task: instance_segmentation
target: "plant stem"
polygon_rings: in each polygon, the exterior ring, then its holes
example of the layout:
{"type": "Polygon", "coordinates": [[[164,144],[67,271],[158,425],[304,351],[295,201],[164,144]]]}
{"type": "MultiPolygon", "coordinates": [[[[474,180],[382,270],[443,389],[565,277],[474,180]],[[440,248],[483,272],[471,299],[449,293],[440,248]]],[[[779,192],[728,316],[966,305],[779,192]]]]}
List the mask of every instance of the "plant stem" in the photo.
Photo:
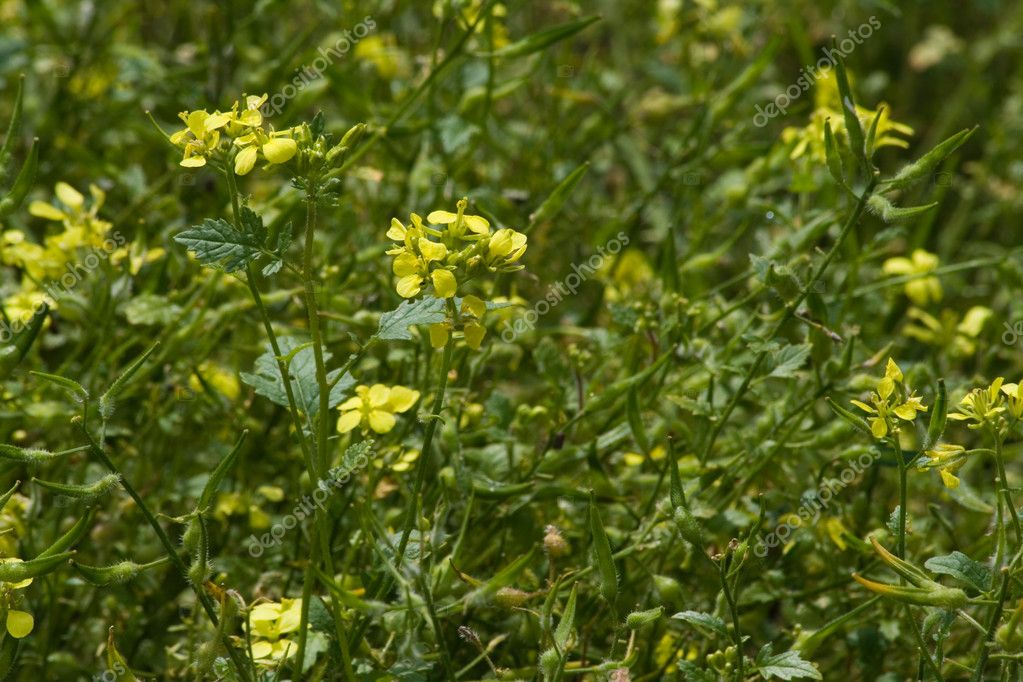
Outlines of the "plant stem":
{"type": "MultiPolygon", "coordinates": [[[[795,300],[788,304],[782,317],[765,337],[769,340],[774,338],[784,325],[793,319],[799,307],[819,281],[853,227],[857,224],[877,183],[877,174],[874,174],[859,199],[853,211],[841,229],[838,237],[820,264],[800,291],[795,300]]],[[[756,357],[753,363],[747,371],[740,385],[713,426],[711,432],[705,442],[699,458],[701,463],[706,462],[718,437],[738,403],[743,397],[753,379],[766,359],[768,351],[763,349],[756,357]]]]}
{"type": "Polygon", "coordinates": [[[734,632],[733,637],[736,648],[737,656],[736,679],[740,681],[744,679],[744,659],[742,638],[739,623],[739,618],[737,606],[728,584],[727,571],[727,559],[723,558],[719,563],[719,570],[722,587],[724,595],[730,610],[734,632]]]}
{"type": "MultiPolygon", "coordinates": [[[[168,558],[181,575],[191,587],[214,627],[218,626],[219,622],[212,600],[200,587],[192,583],[188,576],[188,570],[166,533],[144,501],[124,475],[109,458],[87,429],[83,420],[77,420],[81,430],[87,439],[90,451],[110,472],[118,476],[122,487],[133,500],[156,534],[168,558]]],[[[252,679],[240,656],[225,633],[221,633],[221,642],[231,660],[240,679],[247,682],[252,679]]]]}
{"type": "Polygon", "coordinates": [[[989,645],[993,640],[1003,609],[1008,590],[1009,576],[1010,571],[1006,568],[1001,568],[1002,580],[997,603],[991,612],[987,625],[987,632],[982,644],[978,660],[976,664],[972,678],[972,682],[982,682],[984,670],[989,654],[989,645]]]}
{"type": "Polygon", "coordinates": [[[419,506],[425,481],[427,466],[429,462],[432,443],[443,407],[445,394],[453,355],[454,343],[453,335],[450,335],[444,348],[440,379],[436,396],[434,400],[424,436],[423,446],[418,463],[417,473],[412,494],[407,505],[403,529],[397,550],[396,559],[396,569],[400,570],[411,532],[419,513],[419,506]]]}

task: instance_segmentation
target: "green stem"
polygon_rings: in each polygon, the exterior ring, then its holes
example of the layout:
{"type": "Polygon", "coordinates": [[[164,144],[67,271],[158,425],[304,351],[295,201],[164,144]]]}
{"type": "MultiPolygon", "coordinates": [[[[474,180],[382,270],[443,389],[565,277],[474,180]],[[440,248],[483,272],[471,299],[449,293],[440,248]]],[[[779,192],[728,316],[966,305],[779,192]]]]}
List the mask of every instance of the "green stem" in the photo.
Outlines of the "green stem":
{"type": "MultiPolygon", "coordinates": [[[[152,512],[123,473],[114,464],[95,440],[86,427],[83,420],[77,420],[81,430],[87,439],[90,451],[110,472],[118,476],[124,490],[133,500],[156,534],[168,558],[181,575],[191,587],[214,627],[220,625],[212,600],[201,587],[192,583],[188,576],[188,570],[170,539],[152,512]]],[[[221,642],[231,660],[240,679],[247,682],[251,679],[240,655],[232,645],[226,633],[221,633],[221,642]]]]}
{"type": "MultiPolygon", "coordinates": [[[[820,264],[800,291],[795,300],[788,304],[782,317],[765,337],[769,340],[773,339],[785,324],[794,318],[798,308],[814,288],[841,247],[849,233],[858,222],[877,183],[876,173],[871,179],[846,222],[841,229],[838,237],[820,264]]],[[[715,423],[701,451],[700,458],[701,464],[706,461],[718,437],[738,403],[745,395],[750,384],[765,361],[769,351],[763,349],[756,357],[744,377],[742,382],[715,423]]]]}
{"type": "Polygon", "coordinates": [[[736,680],[744,680],[744,659],[742,638],[739,623],[739,616],[736,602],[728,585],[727,570],[727,559],[723,558],[719,563],[719,572],[724,595],[730,610],[733,628],[733,638],[737,654],[736,660],[737,664],[736,671],[736,680]]]}
{"type": "Polygon", "coordinates": [[[1009,569],[1002,568],[1002,580],[997,603],[992,610],[986,627],[987,631],[981,647],[980,654],[972,678],[972,682],[982,682],[984,670],[989,655],[990,645],[994,638],[997,627],[1000,620],[1008,590],[1009,578],[1009,569]]]}
{"type": "Polygon", "coordinates": [[[899,505],[897,550],[896,555],[901,559],[905,559],[905,555],[907,515],[908,486],[907,475],[907,466],[901,451],[901,447],[896,439],[892,439],[892,445],[898,458],[899,474],[899,505]]]}
{"type": "Polygon", "coordinates": [[[421,455],[418,461],[417,473],[413,491],[408,501],[402,534],[397,550],[396,561],[396,569],[400,570],[411,532],[419,513],[419,506],[425,481],[427,468],[430,458],[431,447],[443,407],[449,372],[451,367],[454,345],[454,336],[450,335],[444,349],[439,386],[431,410],[426,428],[421,455]]]}

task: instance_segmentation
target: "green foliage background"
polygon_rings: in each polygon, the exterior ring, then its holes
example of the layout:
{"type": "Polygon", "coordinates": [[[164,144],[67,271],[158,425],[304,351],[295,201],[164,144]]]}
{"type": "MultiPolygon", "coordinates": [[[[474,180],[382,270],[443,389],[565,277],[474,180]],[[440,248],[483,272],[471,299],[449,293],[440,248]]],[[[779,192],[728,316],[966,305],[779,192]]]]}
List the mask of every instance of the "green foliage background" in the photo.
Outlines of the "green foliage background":
{"type": "MultiPolygon", "coordinates": [[[[301,596],[309,528],[288,532],[280,546],[250,557],[249,538],[288,513],[310,488],[287,411],[238,380],[265,350],[266,336],[243,280],[200,267],[173,238],[187,228],[230,213],[228,190],[215,171],[186,169],[145,113],[170,132],[182,110],[226,108],[244,93],[274,95],[360,22],[374,26],[269,120],[281,128],[324,115],[325,129],[339,136],[358,122],[368,123],[336,204],[321,208],[316,242],[318,298],[333,370],[377,331],[380,315],[398,306],[384,234],[392,218],[452,207],[464,195],[492,224],[530,231],[524,272],[500,276],[490,294],[520,297],[529,308],[612,239],[629,247],[510,344],[496,315],[481,352],[459,348],[434,453],[401,472],[392,467],[402,452],[421,446],[428,399],[375,443],[377,461],[328,502],[336,578],[359,680],[478,679],[496,676],[462,627],[473,630],[506,679],[543,679],[540,660],[576,582],[575,627],[562,675],[600,680],[625,667],[633,679],[735,679],[718,661],[741,629],[747,678],[901,680],[927,669],[915,628],[949,680],[968,678],[987,635],[954,611],[877,600],[836,629],[816,651],[799,645],[804,636],[873,597],[850,574],[886,575],[866,537],[894,547],[899,468],[891,448],[782,545],[758,557],[755,535],[775,529],[823,482],[878,445],[827,408],[870,393],[891,355],[929,407],[942,377],[953,405],[971,388],[1023,375],[1023,262],[1017,245],[1023,216],[1023,4],[1010,2],[649,2],[642,0],[503,3],[469,40],[448,2],[60,2],[0,1],[0,121],[7,121],[24,74],[24,126],[14,145],[17,168],[37,137],[40,164],[29,200],[50,201],[55,182],[101,186],[108,196],[101,215],[138,250],[166,249],[136,272],[106,260],[64,296],[26,358],[0,384],[0,443],[61,450],[83,445],[72,399],[28,370],[69,376],[97,395],[157,339],[161,344],[121,394],[104,437],[108,453],[175,537],[185,528],[169,519],[191,512],[210,474],[246,428],[250,432],[207,520],[215,583],[251,601],[301,596]],[[870,210],[859,220],[795,316],[771,333],[857,204],[810,153],[791,158],[796,141],[783,130],[810,124],[816,88],[800,94],[785,113],[758,127],[753,117],[821,57],[826,46],[872,18],[881,25],[846,58],[858,104],[912,127],[907,149],[884,147],[873,160],[886,178],[961,129],[980,128],[923,181],[898,195],[898,206],[937,205],[905,221],[887,222],[870,210]],[[428,467],[421,522],[399,588],[377,595],[419,466],[428,467]],[[943,297],[918,306],[883,263],[919,249],[936,254],[943,297]],[[601,20],[536,52],[495,58],[493,50],[592,14],[601,20]],[[669,496],[671,449],[680,463],[680,487],[701,538],[687,537],[669,496]],[[583,164],[587,168],[556,216],[533,216],[560,183],[583,164]],[[941,323],[927,338],[906,333],[921,309],[941,323]],[[974,334],[955,329],[974,305],[991,309],[974,334]],[[628,613],[660,607],[665,613],[636,629],[624,626],[628,613]],[[722,585],[715,563],[703,555],[742,564],[722,585]],[[709,625],[669,616],[688,611],[714,615],[709,625]],[[549,527],[555,526],[568,547],[550,552],[549,527]],[[610,578],[601,534],[616,555],[610,578]]],[[[19,592],[37,627],[22,643],[10,679],[90,679],[113,667],[102,652],[112,626],[120,655],[141,678],[231,679],[226,659],[204,665],[199,647],[216,639],[185,580],[164,564],[123,585],[94,588],[64,566],[19,592]]],[[[995,462],[977,455],[960,471],[961,488],[948,490],[935,472],[909,470],[907,558],[916,564],[957,551],[990,568],[995,552],[995,462]]],[[[32,478],[81,484],[107,473],[83,451],[55,463],[0,462],[0,489],[23,482],[4,514],[4,555],[33,558],[85,513],[85,506],[29,482],[32,478]]],[[[130,498],[117,489],[95,501],[95,517],[74,558],[92,566],[157,560],[164,550],[130,498]]],[[[432,396],[441,360],[424,335],[377,344],[351,370],[360,383],[402,384],[432,396]]],[[[304,220],[301,197],[282,171],[251,174],[240,187],[248,202],[275,227],[304,220]]],[[[286,271],[259,281],[279,335],[307,337],[301,282],[286,271]]],[[[345,679],[326,611],[312,616],[317,645],[302,679],[345,679]]],[[[54,227],[26,212],[28,202],[1,222],[40,241],[54,227]]],[[[1019,428],[1014,423],[1004,446],[1010,486],[1019,485],[1019,428]]],[[[1008,645],[986,673],[1016,680],[1020,667],[1008,645]]],[[[997,581],[977,587],[943,577],[975,598],[997,601],[997,581]]],[[[948,441],[982,448],[982,434],[955,424],[948,441]]],[[[0,302],[19,288],[18,270],[0,266],[0,302]]],[[[903,434],[902,449],[920,448],[927,414],[903,434]]],[[[978,627],[989,630],[989,604],[966,607],[978,627]]],[[[1003,622],[1023,591],[1013,576],[1003,622]]],[[[330,444],[335,464],[348,441],[330,444]]]]}

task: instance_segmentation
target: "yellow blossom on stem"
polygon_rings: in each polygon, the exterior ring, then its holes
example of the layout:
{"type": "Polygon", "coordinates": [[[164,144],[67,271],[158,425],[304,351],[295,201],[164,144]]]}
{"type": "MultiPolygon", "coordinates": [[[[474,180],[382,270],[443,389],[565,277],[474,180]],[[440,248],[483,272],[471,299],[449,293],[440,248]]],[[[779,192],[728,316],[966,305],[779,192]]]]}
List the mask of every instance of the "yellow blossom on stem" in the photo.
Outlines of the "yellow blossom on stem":
{"type": "Polygon", "coordinates": [[[401,386],[388,387],[381,384],[376,384],[371,387],[361,385],[356,387],[356,395],[343,403],[338,408],[341,413],[337,426],[339,433],[347,433],[361,425],[364,431],[370,429],[381,434],[389,432],[394,428],[396,421],[395,414],[408,411],[419,399],[421,392],[401,386]]]}

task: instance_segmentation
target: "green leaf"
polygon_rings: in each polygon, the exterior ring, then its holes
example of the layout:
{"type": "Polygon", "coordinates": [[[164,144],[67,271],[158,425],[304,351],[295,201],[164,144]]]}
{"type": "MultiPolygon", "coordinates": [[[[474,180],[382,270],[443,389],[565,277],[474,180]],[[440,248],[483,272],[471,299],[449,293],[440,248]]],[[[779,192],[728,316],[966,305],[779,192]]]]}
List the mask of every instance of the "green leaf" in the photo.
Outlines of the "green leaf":
{"type": "Polygon", "coordinates": [[[843,59],[839,54],[835,64],[837,80],[843,115],[850,144],[853,154],[861,163],[865,171],[869,171],[869,164],[865,154],[865,144],[864,135],[856,109],[843,59]]]}
{"type": "Polygon", "coordinates": [[[596,504],[595,495],[591,491],[589,506],[589,519],[592,542],[593,559],[600,581],[600,593],[609,603],[614,604],[618,594],[618,575],[614,562],[612,550],[596,504]]]}
{"type": "Polygon", "coordinates": [[[645,428],[640,415],[636,386],[628,392],[627,405],[627,415],[628,421],[633,438],[643,454],[649,454],[650,447],[645,428]]]}
{"type": "MultiPolygon", "coordinates": [[[[316,380],[315,361],[314,351],[311,345],[303,345],[297,338],[284,336],[278,339],[278,345],[284,357],[293,354],[287,365],[292,387],[298,407],[309,416],[315,415],[319,408],[319,387],[316,380]]],[[[253,373],[240,372],[240,378],[260,395],[281,406],[288,407],[287,395],[276,357],[270,347],[256,360],[253,373]]],[[[329,398],[329,407],[333,408],[340,403],[356,381],[347,372],[344,377],[338,379],[331,389],[329,398]]],[[[336,369],[328,374],[328,382],[334,382],[338,377],[340,370],[336,369]]],[[[330,361],[332,354],[324,352],[324,362],[330,361]]]]}
{"type": "Polygon", "coordinates": [[[590,16],[542,30],[493,52],[476,54],[481,57],[515,58],[529,55],[574,35],[602,18],[598,16],[590,16]]]}
{"type": "Polygon", "coordinates": [[[842,186],[846,185],[844,168],[843,167],[841,154],[830,124],[830,119],[826,119],[824,125],[826,161],[830,173],[835,181],[842,186]]]}
{"type": "Polygon", "coordinates": [[[775,655],[771,655],[771,644],[763,646],[757,656],[756,663],[758,671],[767,679],[778,678],[783,680],[804,679],[823,680],[822,676],[815,666],[809,662],[802,659],[796,651],[789,651],[775,655]]]}
{"type": "Polygon", "coordinates": [[[141,294],[119,306],[119,311],[124,314],[130,325],[137,326],[149,326],[154,325],[165,326],[173,322],[181,313],[181,307],[171,302],[164,296],[153,294],[141,294]]]}
{"type": "Polygon", "coordinates": [[[227,473],[234,463],[248,434],[248,430],[243,430],[231,451],[220,462],[210,476],[201,494],[199,502],[199,510],[207,509],[213,502],[213,498],[227,473]]]}
{"type": "Polygon", "coordinates": [[[529,218],[529,223],[523,232],[527,232],[534,226],[552,219],[559,213],[578,184],[589,168],[589,161],[581,164],[565,177],[529,218]]]}
{"type": "Polygon", "coordinates": [[[772,353],[773,368],[769,376],[786,378],[793,377],[806,361],[812,349],[812,344],[787,345],[772,353]]]}
{"type": "Polygon", "coordinates": [[[222,219],[207,218],[203,223],[180,233],[173,238],[191,251],[202,265],[232,272],[242,269],[255,260],[260,255],[262,243],[254,235],[241,233],[233,225],[222,219]]]}
{"type": "Polygon", "coordinates": [[[554,633],[554,640],[559,650],[564,651],[574,626],[577,596],[577,584],[574,584],[571,591],[561,618],[554,633]]]}
{"type": "Polygon", "coordinates": [[[11,339],[0,346],[0,381],[6,380],[25,357],[36,339],[49,312],[49,308],[44,304],[24,327],[13,333],[11,339]]]}
{"type": "Polygon", "coordinates": [[[77,520],[74,525],[49,547],[39,554],[37,558],[43,558],[63,553],[69,550],[80,541],[91,527],[95,512],[93,509],[88,509],[86,513],[77,520]]]}
{"type": "Polygon", "coordinates": [[[687,610],[673,615],[672,619],[680,620],[688,623],[706,632],[710,632],[727,638],[728,634],[726,626],[723,620],[715,615],[691,610],[687,610]]]}
{"type": "Polygon", "coordinates": [[[114,640],[114,628],[111,626],[108,633],[108,637],[106,649],[107,669],[115,675],[115,682],[138,682],[137,678],[132,672],[126,661],[117,649],[114,640]]]}
{"type": "Polygon", "coordinates": [[[38,140],[34,140],[28,156],[23,164],[11,189],[0,202],[0,218],[9,215],[20,207],[33,185],[38,167],[39,147],[38,140]]]}
{"type": "Polygon", "coordinates": [[[0,182],[5,181],[10,171],[9,166],[15,143],[20,134],[23,108],[24,82],[25,78],[23,74],[18,80],[18,86],[13,107],[12,115],[5,135],[3,144],[0,148],[0,182]]]}
{"type": "Polygon", "coordinates": [[[382,314],[379,323],[379,327],[375,337],[381,340],[413,340],[413,336],[409,330],[412,326],[432,324],[443,322],[445,318],[445,303],[443,299],[428,296],[414,301],[402,301],[395,310],[382,314]]]}
{"type": "Polygon", "coordinates": [[[682,679],[686,682],[719,682],[719,675],[715,672],[700,668],[690,661],[680,660],[676,664],[682,679]]]}
{"type": "Polygon", "coordinates": [[[954,551],[950,554],[931,558],[924,563],[924,567],[936,574],[949,575],[973,587],[979,591],[985,592],[991,589],[991,582],[992,574],[988,567],[976,561],[959,551],[954,551]]]}

